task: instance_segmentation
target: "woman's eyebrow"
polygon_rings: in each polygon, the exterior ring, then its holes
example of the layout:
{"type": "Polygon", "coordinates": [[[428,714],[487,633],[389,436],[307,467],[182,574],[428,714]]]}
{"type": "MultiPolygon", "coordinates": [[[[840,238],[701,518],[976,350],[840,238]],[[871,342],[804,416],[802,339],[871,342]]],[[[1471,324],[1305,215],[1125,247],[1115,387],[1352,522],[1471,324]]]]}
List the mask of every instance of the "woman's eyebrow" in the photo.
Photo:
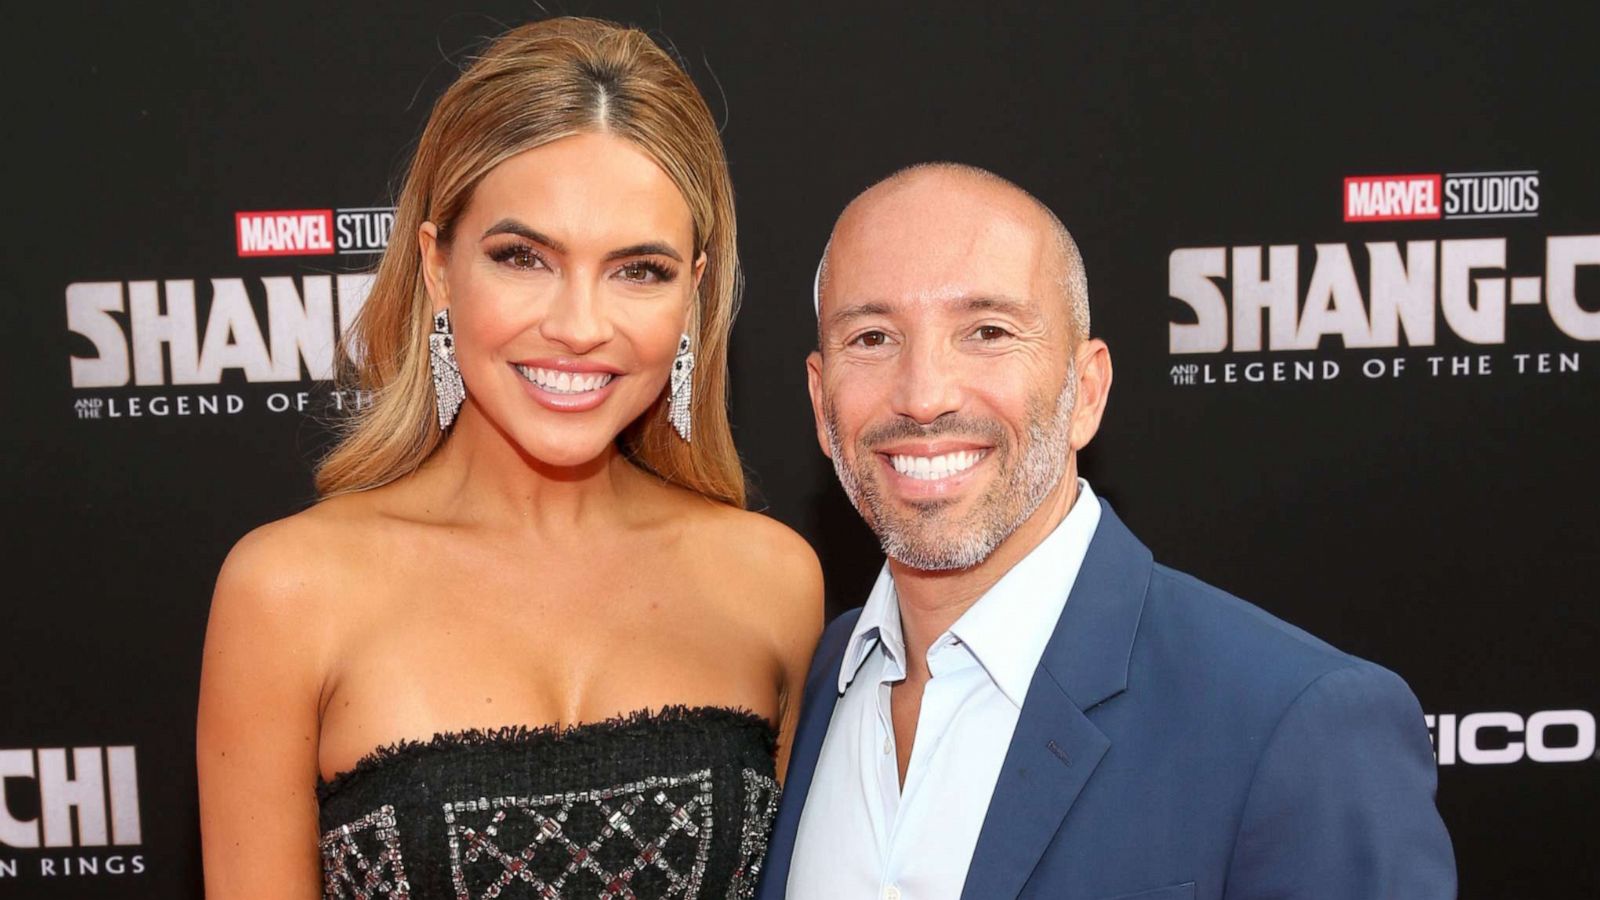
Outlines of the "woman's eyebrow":
{"type": "Polygon", "coordinates": [[[546,246],[558,253],[566,253],[566,247],[560,242],[513,218],[507,218],[499,221],[486,230],[480,239],[486,238],[499,234],[513,234],[546,246]]]}
{"type": "Polygon", "coordinates": [[[607,261],[628,257],[654,255],[666,256],[676,262],[682,263],[682,257],[669,245],[663,242],[645,242],[613,250],[604,257],[607,261]]]}
{"type": "MultiPolygon", "coordinates": [[[[484,232],[481,239],[500,234],[512,234],[546,246],[558,253],[567,253],[567,247],[559,241],[513,218],[507,218],[499,221],[484,232]]],[[[653,255],[660,255],[681,263],[682,257],[670,244],[660,241],[648,241],[612,250],[606,254],[605,260],[612,260],[629,257],[653,255]]]]}

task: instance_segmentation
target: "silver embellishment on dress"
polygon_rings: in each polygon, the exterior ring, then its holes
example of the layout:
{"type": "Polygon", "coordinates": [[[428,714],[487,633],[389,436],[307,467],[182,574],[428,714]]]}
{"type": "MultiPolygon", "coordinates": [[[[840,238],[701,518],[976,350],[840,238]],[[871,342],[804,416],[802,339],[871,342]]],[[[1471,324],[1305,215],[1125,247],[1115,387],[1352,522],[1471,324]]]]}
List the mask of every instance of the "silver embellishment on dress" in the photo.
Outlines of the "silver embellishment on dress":
{"type": "Polygon", "coordinates": [[[742,772],[744,789],[743,810],[738,861],[726,895],[729,900],[750,900],[754,898],[781,794],[781,787],[773,778],[746,767],[742,772]]]}
{"type": "Polygon", "coordinates": [[[404,869],[394,808],[384,805],[356,820],[325,832],[320,839],[325,900],[407,900],[410,896],[410,886],[404,869]],[[376,838],[376,847],[369,839],[376,838]]]}
{"type": "Polygon", "coordinates": [[[456,900],[495,900],[512,883],[525,882],[541,900],[592,896],[600,900],[633,900],[636,881],[652,883],[647,896],[691,900],[699,896],[709,856],[713,828],[712,775],[710,768],[675,777],[650,777],[640,781],[601,789],[528,797],[509,796],[456,801],[443,804],[456,900]],[[666,852],[685,843],[682,839],[668,846],[678,836],[695,841],[692,854],[666,852]]]}

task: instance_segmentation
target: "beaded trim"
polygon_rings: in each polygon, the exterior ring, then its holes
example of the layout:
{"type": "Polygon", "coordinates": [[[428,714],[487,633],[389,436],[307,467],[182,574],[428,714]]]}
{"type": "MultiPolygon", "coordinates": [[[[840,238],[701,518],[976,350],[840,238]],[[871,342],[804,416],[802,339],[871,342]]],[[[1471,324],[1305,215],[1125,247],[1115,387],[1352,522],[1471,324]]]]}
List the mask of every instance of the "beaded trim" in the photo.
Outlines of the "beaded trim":
{"type": "Polygon", "coordinates": [[[569,896],[569,880],[583,883],[570,889],[603,900],[633,900],[632,881],[646,872],[659,873],[667,885],[660,898],[698,898],[709,856],[713,825],[712,770],[703,769],[683,776],[657,777],[601,789],[526,797],[510,796],[457,801],[443,804],[456,900],[493,900],[515,881],[530,884],[536,897],[553,900],[569,896]],[[521,815],[534,825],[533,839],[522,846],[504,847],[498,842],[507,821],[521,815]],[[696,842],[687,861],[683,852],[668,854],[668,844],[679,834],[696,842]],[[587,823],[572,822],[575,812],[582,812],[588,823],[603,822],[592,835],[568,832],[587,823]],[[625,840],[633,847],[604,854],[614,862],[603,863],[600,854],[625,840]],[[555,864],[562,864],[558,875],[548,877],[555,864]],[[535,873],[537,863],[547,877],[535,873]]]}
{"type": "Polygon", "coordinates": [[[775,779],[746,767],[742,772],[744,799],[738,862],[726,895],[729,900],[754,900],[775,816],[781,796],[781,788],[775,779]]]}
{"type": "Polygon", "coordinates": [[[384,768],[396,761],[469,747],[495,745],[511,747],[549,742],[573,743],[606,737],[614,733],[662,724],[676,724],[712,726],[727,723],[761,729],[770,755],[776,754],[778,733],[767,719],[747,709],[713,706],[670,705],[657,710],[640,710],[607,719],[562,726],[554,725],[534,726],[518,725],[437,733],[427,740],[407,739],[380,746],[360,758],[352,768],[338,773],[330,780],[317,779],[317,796],[324,801],[357,777],[373,770],[384,768]]]}
{"type": "Polygon", "coordinates": [[[379,898],[406,900],[410,897],[410,886],[404,869],[394,808],[384,805],[354,821],[330,830],[322,835],[319,842],[323,863],[324,889],[324,900],[375,900],[379,898]],[[366,848],[377,852],[370,857],[361,847],[368,837],[376,838],[377,845],[366,848]]]}

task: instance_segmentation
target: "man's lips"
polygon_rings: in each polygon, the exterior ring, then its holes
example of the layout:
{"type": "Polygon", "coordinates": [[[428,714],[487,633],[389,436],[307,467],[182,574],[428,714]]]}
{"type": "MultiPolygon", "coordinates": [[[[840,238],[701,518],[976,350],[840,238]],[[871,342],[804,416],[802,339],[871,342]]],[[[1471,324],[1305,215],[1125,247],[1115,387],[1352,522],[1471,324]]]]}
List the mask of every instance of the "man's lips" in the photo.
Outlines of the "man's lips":
{"type": "Polygon", "coordinates": [[[928,483],[953,483],[984,460],[992,448],[978,442],[954,440],[896,442],[874,450],[876,455],[885,462],[900,480],[928,483]]]}

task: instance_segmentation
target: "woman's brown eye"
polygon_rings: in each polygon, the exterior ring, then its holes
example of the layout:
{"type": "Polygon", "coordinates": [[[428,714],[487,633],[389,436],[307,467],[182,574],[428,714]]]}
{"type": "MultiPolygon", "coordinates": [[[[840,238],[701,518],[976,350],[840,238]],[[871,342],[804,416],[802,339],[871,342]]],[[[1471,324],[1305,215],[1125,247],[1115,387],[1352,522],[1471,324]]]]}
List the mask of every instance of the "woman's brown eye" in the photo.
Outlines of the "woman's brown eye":
{"type": "Polygon", "coordinates": [[[542,265],[542,259],[528,247],[522,246],[510,246],[495,251],[490,255],[496,262],[520,269],[533,269],[542,265]]]}
{"type": "Polygon", "coordinates": [[[647,260],[624,264],[618,272],[624,280],[643,284],[665,282],[671,281],[675,273],[661,264],[647,260]]]}

